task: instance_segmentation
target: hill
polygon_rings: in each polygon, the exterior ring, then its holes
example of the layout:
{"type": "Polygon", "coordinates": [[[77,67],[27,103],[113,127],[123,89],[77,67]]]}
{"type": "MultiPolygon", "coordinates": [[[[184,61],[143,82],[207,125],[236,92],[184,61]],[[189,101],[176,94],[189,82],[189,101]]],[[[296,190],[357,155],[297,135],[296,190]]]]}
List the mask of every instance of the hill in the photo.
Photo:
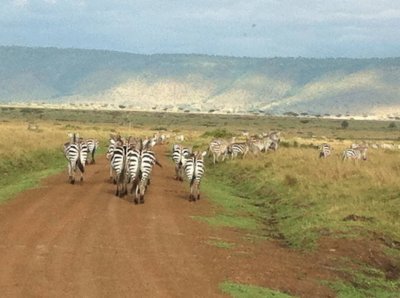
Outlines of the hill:
{"type": "Polygon", "coordinates": [[[253,112],[280,114],[287,112],[318,114],[384,115],[391,114],[396,116],[400,114],[400,58],[388,58],[358,59],[336,58],[317,59],[307,58],[245,58],[216,56],[176,54],[142,55],[109,51],[47,48],[10,47],[2,46],[0,50],[0,103],[35,102],[93,106],[107,108],[126,108],[150,110],[190,111],[253,112]]]}

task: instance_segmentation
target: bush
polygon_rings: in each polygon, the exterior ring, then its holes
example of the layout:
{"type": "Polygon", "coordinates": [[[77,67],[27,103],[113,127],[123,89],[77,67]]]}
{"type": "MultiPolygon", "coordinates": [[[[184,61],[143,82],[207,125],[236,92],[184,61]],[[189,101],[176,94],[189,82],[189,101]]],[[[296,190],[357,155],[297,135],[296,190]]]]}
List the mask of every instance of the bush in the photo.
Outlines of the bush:
{"type": "Polygon", "coordinates": [[[396,128],[397,127],[395,122],[391,122],[388,127],[391,128],[396,128]]]}
{"type": "Polygon", "coordinates": [[[349,124],[350,123],[346,120],[345,120],[341,122],[341,127],[344,129],[348,128],[349,124]]]}
{"type": "Polygon", "coordinates": [[[224,129],[215,129],[215,130],[203,132],[202,137],[207,137],[224,138],[229,138],[233,136],[234,136],[234,134],[224,129]]]}

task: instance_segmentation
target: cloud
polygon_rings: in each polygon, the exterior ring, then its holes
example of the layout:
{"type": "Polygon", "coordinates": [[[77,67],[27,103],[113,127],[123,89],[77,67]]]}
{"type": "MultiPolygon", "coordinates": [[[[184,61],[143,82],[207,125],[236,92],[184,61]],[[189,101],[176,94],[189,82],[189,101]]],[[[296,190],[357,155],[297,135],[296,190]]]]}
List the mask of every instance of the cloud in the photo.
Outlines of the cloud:
{"type": "Polygon", "coordinates": [[[28,3],[28,0],[13,0],[12,2],[16,7],[21,8],[26,7],[28,3]]]}
{"type": "Polygon", "coordinates": [[[47,46],[97,48],[146,53],[163,52],[199,53],[244,56],[359,56],[388,56],[399,55],[400,25],[400,2],[389,0],[340,0],[332,1],[308,0],[239,0],[235,1],[223,0],[218,1],[172,0],[135,1],[119,0],[112,1],[100,0],[95,1],[75,0],[10,0],[0,14],[0,44],[16,44],[40,46],[47,46]]]}

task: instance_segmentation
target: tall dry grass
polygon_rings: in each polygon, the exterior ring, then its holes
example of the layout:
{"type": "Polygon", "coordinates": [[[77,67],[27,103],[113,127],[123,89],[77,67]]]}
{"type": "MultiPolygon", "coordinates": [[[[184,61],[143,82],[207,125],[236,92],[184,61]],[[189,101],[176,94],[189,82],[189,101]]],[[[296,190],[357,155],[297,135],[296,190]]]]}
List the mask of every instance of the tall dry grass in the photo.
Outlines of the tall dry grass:
{"type": "Polygon", "coordinates": [[[236,195],[248,198],[250,202],[264,208],[264,220],[267,225],[273,224],[277,234],[282,235],[292,246],[305,247],[314,245],[320,234],[331,234],[348,236],[353,235],[370,236],[376,234],[383,235],[400,241],[400,223],[398,219],[400,215],[400,151],[394,152],[375,150],[369,150],[367,161],[342,160],[341,155],[347,144],[336,144],[334,153],[328,159],[319,159],[318,149],[306,148],[281,148],[276,152],[272,152],[255,157],[251,157],[241,160],[230,161],[216,166],[208,165],[207,174],[219,180],[221,184],[228,184],[236,189],[236,195]]]}

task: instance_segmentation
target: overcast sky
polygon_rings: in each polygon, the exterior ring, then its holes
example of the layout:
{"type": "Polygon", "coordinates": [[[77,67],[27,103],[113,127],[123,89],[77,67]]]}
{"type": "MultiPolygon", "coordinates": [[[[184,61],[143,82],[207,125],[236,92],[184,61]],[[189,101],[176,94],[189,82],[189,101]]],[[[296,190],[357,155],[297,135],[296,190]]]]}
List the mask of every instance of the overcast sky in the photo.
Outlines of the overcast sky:
{"type": "Polygon", "coordinates": [[[164,0],[138,1],[118,0],[0,0],[0,45],[47,46],[74,48],[105,49],[138,53],[196,53],[238,56],[270,57],[279,56],[334,57],[377,57],[400,56],[400,0],[236,0],[164,0]]]}

